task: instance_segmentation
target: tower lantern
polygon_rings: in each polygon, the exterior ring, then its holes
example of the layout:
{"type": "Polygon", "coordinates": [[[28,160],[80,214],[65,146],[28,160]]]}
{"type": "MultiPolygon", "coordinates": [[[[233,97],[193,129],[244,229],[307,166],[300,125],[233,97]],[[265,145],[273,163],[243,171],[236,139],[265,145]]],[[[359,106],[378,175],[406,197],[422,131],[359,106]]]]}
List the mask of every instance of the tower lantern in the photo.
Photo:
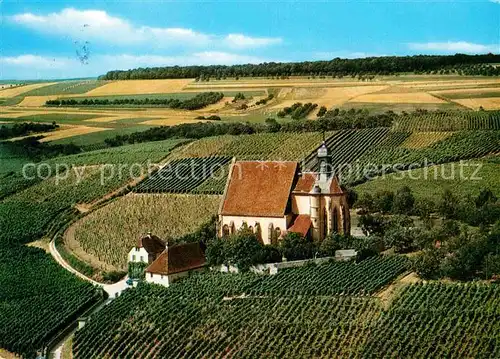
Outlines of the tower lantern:
{"type": "Polygon", "coordinates": [[[320,181],[325,181],[328,179],[330,171],[329,167],[330,163],[330,157],[328,153],[328,149],[324,140],[322,144],[320,147],[317,152],[317,157],[319,165],[319,169],[320,181]]]}

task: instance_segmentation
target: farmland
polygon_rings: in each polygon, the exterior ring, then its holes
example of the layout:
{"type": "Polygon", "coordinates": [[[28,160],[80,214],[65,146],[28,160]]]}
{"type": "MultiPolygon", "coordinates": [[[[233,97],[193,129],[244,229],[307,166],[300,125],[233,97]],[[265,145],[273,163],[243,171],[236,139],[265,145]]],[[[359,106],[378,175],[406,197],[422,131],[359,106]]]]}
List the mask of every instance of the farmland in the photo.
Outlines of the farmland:
{"type": "MultiPolygon", "coordinates": [[[[488,187],[499,196],[497,159],[491,155],[500,152],[500,111],[472,111],[459,104],[473,101],[486,109],[498,109],[499,79],[404,74],[397,76],[378,76],[373,80],[308,76],[209,79],[201,82],[193,79],[73,81],[33,84],[0,91],[0,120],[10,123],[23,122],[56,123],[61,126],[42,140],[52,144],[78,144],[83,152],[44,160],[50,170],[63,163],[69,166],[66,178],[24,179],[19,169],[31,159],[10,152],[0,143],[0,257],[0,285],[9,289],[0,295],[1,314],[0,346],[18,353],[34,352],[59,329],[101,297],[93,287],[62,270],[44,251],[23,245],[52,235],[76,219],[73,234],[64,231],[64,247],[79,260],[94,259],[112,269],[125,270],[127,253],[141,235],[149,231],[173,242],[199,228],[216,214],[231,158],[239,160],[302,161],[309,168],[316,169],[315,152],[325,136],[334,165],[351,164],[374,165],[370,175],[379,175],[382,165],[400,163],[403,171],[372,180],[353,188],[360,194],[409,186],[417,199],[435,199],[447,187],[457,194],[477,196],[480,189],[488,187]],[[104,140],[162,125],[193,124],[213,114],[221,118],[209,125],[232,124],[240,126],[217,137],[186,131],[167,140],[152,136],[146,142],[110,144],[104,140]],[[441,178],[421,180],[397,179],[397,175],[423,175],[424,167],[405,171],[411,163],[425,167],[424,159],[443,166],[445,173],[459,173],[456,160],[466,159],[465,175],[472,175],[475,163],[482,163],[481,181],[465,181],[441,178]],[[224,97],[213,104],[195,110],[154,108],[154,100],[177,99],[182,102],[211,91],[221,91],[224,97]],[[370,105],[370,115],[355,111],[348,127],[321,127],[324,121],[316,116],[319,106],[336,107],[346,112],[330,121],[341,124],[351,109],[370,105]],[[149,100],[135,108],[119,104],[113,108],[99,105],[43,107],[47,100],[107,101],[149,100]],[[305,119],[278,118],[276,113],[297,102],[319,104],[305,119]],[[162,178],[169,166],[192,162],[198,163],[194,177],[174,181],[162,178]],[[388,110],[411,112],[382,127],[356,120],[388,110]],[[218,164],[213,176],[197,176],[204,164],[218,164]],[[412,113],[416,108],[444,110],[412,113]],[[277,119],[277,128],[271,129],[275,123],[264,121],[269,117],[277,119]],[[246,97],[232,100],[240,92],[246,97]]],[[[494,330],[482,327],[481,321],[494,321],[496,289],[487,285],[420,284],[405,287],[385,309],[377,295],[409,269],[406,257],[372,258],[359,263],[340,263],[285,270],[274,277],[199,275],[166,289],[142,285],[126,292],[94,317],[75,337],[74,352],[75,358],[128,357],[140,356],[191,357],[364,357],[393,356],[482,357],[497,356],[498,348],[494,330]],[[455,298],[471,298],[477,311],[460,301],[431,311],[411,303],[426,300],[448,303],[452,293],[455,298]],[[442,334],[451,327],[458,336],[477,338],[462,346],[453,335],[442,334]],[[412,341],[400,332],[414,333],[412,341]]],[[[364,182],[363,172],[341,173],[344,184],[364,182]]]]}
{"type": "MultiPolygon", "coordinates": [[[[224,355],[234,357],[283,357],[287,358],[306,357],[350,357],[357,358],[393,355],[405,358],[427,355],[442,357],[455,353],[456,358],[465,353],[469,357],[494,357],[499,350],[497,338],[498,330],[496,320],[499,294],[497,287],[480,284],[461,285],[443,284],[407,285],[398,293],[395,301],[385,310],[376,297],[325,294],[310,288],[301,291],[301,296],[289,296],[288,282],[271,277],[266,279],[268,287],[275,288],[264,295],[248,295],[252,287],[260,286],[260,280],[250,275],[238,276],[227,274],[205,274],[184,280],[167,289],[154,286],[141,286],[126,293],[98,314],[95,319],[76,335],[74,343],[75,358],[90,358],[106,356],[131,356],[134,352],[149,353],[149,357],[218,357],[224,355]],[[471,337],[479,336],[478,340],[463,342],[463,336],[471,337]],[[389,340],[383,340],[388,332],[394,333],[389,340]],[[405,334],[409,332],[414,333],[410,341],[405,334]],[[458,334],[450,334],[449,329],[458,334]]],[[[296,269],[304,272],[297,286],[307,285],[313,271],[319,269],[296,269]]],[[[371,269],[377,271],[380,267],[375,266],[371,269]]]]}
{"type": "Polygon", "coordinates": [[[479,160],[472,160],[461,163],[454,162],[441,165],[409,170],[399,173],[393,173],[372,180],[355,187],[359,195],[367,193],[375,193],[379,191],[395,191],[402,187],[407,186],[411,189],[416,198],[434,201],[440,198],[444,189],[448,189],[460,197],[473,196],[477,196],[482,188],[490,188],[496,195],[500,195],[500,185],[497,179],[499,162],[497,157],[492,157],[479,160]]]}
{"type": "Polygon", "coordinates": [[[121,269],[126,269],[127,254],[136,243],[138,238],[150,231],[154,233],[164,240],[174,240],[195,230],[217,213],[220,197],[203,195],[159,195],[139,194],[125,196],[90,214],[76,224],[75,240],[85,252],[96,257],[100,260],[121,269]]]}

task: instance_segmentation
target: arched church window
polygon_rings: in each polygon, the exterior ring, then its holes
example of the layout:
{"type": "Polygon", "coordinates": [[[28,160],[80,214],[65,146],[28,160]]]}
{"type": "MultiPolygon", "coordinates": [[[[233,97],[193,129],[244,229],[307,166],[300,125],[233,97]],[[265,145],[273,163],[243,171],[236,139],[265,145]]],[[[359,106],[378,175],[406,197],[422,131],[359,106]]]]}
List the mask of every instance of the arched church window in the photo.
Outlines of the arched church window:
{"type": "Polygon", "coordinates": [[[223,226],[222,231],[222,235],[224,236],[228,236],[230,233],[230,229],[228,225],[226,224],[224,225],[223,226]]]}
{"type": "Polygon", "coordinates": [[[337,232],[338,232],[338,212],[337,207],[334,207],[332,214],[332,231],[337,232]]]}
{"type": "Polygon", "coordinates": [[[235,226],[234,221],[230,221],[229,230],[230,234],[234,234],[235,232],[235,226]]]}
{"type": "Polygon", "coordinates": [[[269,223],[268,228],[268,240],[270,243],[274,243],[274,227],[272,223],[269,223]]]}

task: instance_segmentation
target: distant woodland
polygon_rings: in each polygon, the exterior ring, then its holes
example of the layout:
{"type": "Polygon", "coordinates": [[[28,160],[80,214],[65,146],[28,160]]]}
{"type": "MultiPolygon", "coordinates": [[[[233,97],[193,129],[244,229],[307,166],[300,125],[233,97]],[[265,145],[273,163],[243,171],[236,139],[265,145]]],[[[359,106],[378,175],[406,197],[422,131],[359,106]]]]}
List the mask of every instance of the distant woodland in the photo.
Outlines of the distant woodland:
{"type": "Polygon", "coordinates": [[[430,74],[444,74],[495,76],[500,75],[500,67],[492,65],[500,62],[500,55],[490,54],[481,55],[467,55],[463,54],[449,55],[426,55],[404,56],[373,57],[358,59],[344,59],[336,58],[329,61],[314,61],[279,63],[272,62],[259,64],[194,66],[178,66],[143,68],[132,69],[124,71],[110,71],[99,78],[103,80],[152,79],[194,78],[202,82],[211,78],[220,79],[228,77],[276,77],[285,79],[289,76],[349,77],[358,77],[362,79],[368,79],[378,75],[389,75],[401,73],[430,74]]]}

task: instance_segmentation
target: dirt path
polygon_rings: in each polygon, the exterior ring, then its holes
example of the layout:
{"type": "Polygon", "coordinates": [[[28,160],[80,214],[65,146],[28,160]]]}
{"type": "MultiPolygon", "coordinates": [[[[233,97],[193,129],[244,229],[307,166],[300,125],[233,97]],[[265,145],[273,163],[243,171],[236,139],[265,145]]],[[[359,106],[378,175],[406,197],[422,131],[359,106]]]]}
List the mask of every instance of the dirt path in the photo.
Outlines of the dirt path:
{"type": "Polygon", "coordinates": [[[406,284],[416,283],[420,281],[420,278],[413,272],[404,274],[391,283],[391,284],[376,294],[376,297],[380,298],[384,308],[388,308],[394,298],[395,295],[400,288],[406,284]]]}
{"type": "Polygon", "coordinates": [[[124,289],[128,288],[126,281],[128,280],[128,276],[116,283],[112,284],[105,284],[99,283],[84,275],[73,268],[64,260],[56,248],[54,239],[52,239],[49,246],[50,253],[56,262],[60,265],[65,269],[74,274],[80,278],[96,286],[102,287],[104,291],[108,293],[109,298],[114,298],[118,296],[124,289]]]}

